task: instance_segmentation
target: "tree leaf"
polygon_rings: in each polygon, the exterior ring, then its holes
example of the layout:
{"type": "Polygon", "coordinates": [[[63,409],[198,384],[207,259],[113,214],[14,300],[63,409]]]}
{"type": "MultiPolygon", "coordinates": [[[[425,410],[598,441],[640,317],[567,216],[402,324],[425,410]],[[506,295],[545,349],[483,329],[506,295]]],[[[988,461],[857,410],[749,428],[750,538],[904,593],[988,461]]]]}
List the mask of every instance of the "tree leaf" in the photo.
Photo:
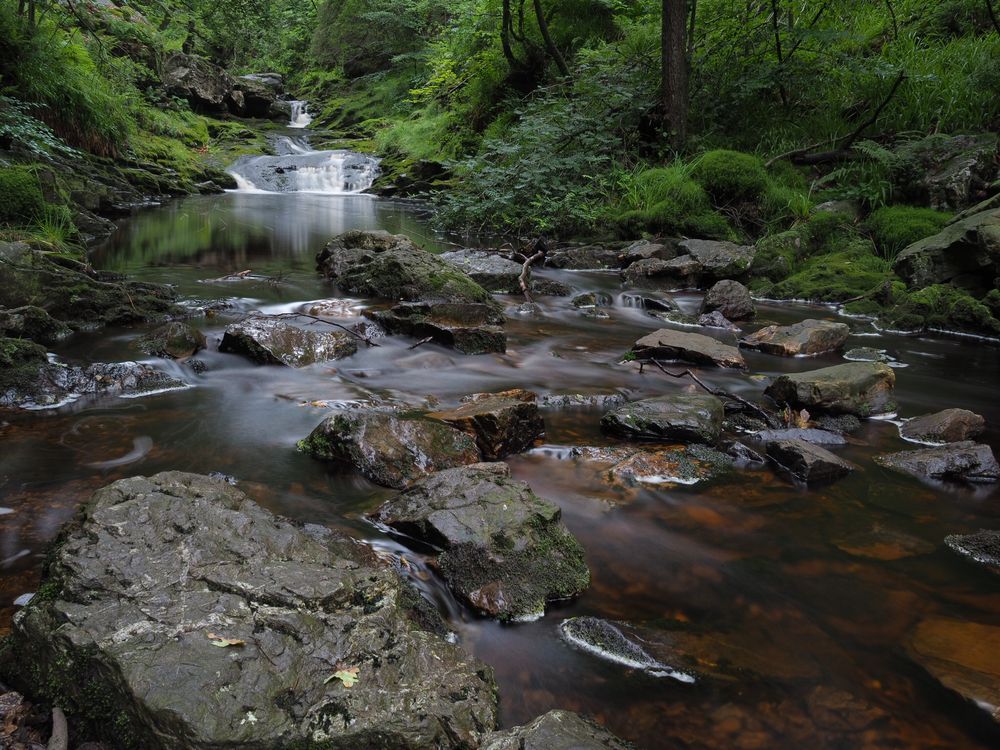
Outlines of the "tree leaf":
{"type": "Polygon", "coordinates": [[[218,635],[214,633],[208,633],[207,636],[211,641],[213,645],[221,648],[232,647],[241,647],[246,645],[246,641],[241,639],[233,639],[218,635]]]}
{"type": "Polygon", "coordinates": [[[351,688],[358,681],[359,667],[341,668],[323,682],[326,684],[335,679],[340,680],[345,688],[351,688]]]}

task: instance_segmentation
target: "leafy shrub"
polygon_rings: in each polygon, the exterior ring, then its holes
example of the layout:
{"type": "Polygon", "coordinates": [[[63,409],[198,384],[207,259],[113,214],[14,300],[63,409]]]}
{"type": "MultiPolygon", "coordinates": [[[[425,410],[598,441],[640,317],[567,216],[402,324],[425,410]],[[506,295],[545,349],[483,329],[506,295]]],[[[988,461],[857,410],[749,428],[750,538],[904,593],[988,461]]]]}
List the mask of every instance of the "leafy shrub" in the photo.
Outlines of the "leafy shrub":
{"type": "Polygon", "coordinates": [[[912,243],[941,231],[951,217],[949,214],[930,209],[907,206],[885,206],[873,212],[865,222],[865,226],[882,257],[892,259],[903,249],[912,243]]]}
{"type": "Polygon", "coordinates": [[[16,166],[14,167],[0,168],[0,223],[15,224],[31,224],[44,216],[46,205],[37,177],[31,170],[25,167],[16,166]]]}
{"type": "Polygon", "coordinates": [[[761,161],[756,156],[735,151],[721,149],[707,152],[696,161],[692,174],[693,178],[707,191],[716,205],[720,206],[747,201],[756,201],[762,194],[767,186],[768,178],[761,161]]]}

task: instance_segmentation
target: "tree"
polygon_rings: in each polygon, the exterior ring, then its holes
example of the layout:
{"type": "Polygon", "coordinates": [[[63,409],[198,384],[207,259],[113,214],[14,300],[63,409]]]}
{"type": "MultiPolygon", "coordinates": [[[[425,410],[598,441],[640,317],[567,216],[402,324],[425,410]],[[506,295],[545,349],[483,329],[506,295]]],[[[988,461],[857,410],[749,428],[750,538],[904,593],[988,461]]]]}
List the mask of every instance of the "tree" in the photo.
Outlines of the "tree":
{"type": "Polygon", "coordinates": [[[665,124],[671,135],[671,142],[676,149],[682,147],[686,139],[686,130],[688,114],[688,67],[686,38],[687,8],[687,0],[662,0],[661,57],[662,72],[661,101],[665,124]]]}

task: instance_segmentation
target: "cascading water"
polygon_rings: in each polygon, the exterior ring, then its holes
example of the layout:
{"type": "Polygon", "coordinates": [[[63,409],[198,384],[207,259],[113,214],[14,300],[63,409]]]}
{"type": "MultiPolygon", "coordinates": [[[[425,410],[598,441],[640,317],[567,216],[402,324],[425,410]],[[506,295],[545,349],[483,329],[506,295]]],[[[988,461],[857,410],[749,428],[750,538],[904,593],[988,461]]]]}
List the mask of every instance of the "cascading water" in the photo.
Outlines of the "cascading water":
{"type": "Polygon", "coordinates": [[[379,160],[371,156],[346,150],[313,150],[306,140],[282,136],[275,143],[276,156],[245,157],[236,162],[228,171],[235,177],[239,191],[284,193],[299,192],[333,194],[358,194],[370,187],[379,173],[379,160]]]}
{"type": "Polygon", "coordinates": [[[305,128],[311,123],[312,118],[308,111],[308,103],[304,101],[290,101],[291,113],[289,127],[294,128],[305,128]]]}

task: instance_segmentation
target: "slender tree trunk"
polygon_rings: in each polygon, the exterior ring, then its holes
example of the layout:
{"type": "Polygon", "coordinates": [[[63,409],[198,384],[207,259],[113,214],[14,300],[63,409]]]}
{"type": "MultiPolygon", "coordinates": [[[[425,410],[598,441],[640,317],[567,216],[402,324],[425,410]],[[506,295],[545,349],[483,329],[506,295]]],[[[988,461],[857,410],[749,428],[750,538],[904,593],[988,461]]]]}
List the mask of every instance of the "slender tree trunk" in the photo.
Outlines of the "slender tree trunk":
{"type": "Polygon", "coordinates": [[[565,60],[555,44],[550,34],[547,21],[544,15],[540,0],[534,0],[534,7],[540,32],[544,41],[547,52],[551,56],[564,77],[569,77],[570,73],[565,60]]]}
{"type": "Polygon", "coordinates": [[[994,27],[999,36],[1000,34],[1000,22],[995,11],[992,0],[986,0],[986,3],[989,14],[994,27]]]}
{"type": "Polygon", "coordinates": [[[663,0],[662,4],[661,71],[662,75],[661,90],[662,104],[666,126],[670,129],[672,145],[676,148],[682,147],[686,139],[688,109],[687,90],[688,67],[686,49],[687,0],[663,0]]]}
{"type": "MultiPolygon", "coordinates": [[[[778,66],[778,71],[779,79],[783,74],[784,62],[785,60],[781,40],[779,22],[780,24],[780,10],[778,6],[777,0],[771,0],[771,7],[772,11],[771,15],[773,32],[778,66]]],[[[787,110],[788,104],[788,96],[783,82],[779,80],[778,87],[780,97],[783,105],[787,110]]]]}
{"type": "Polygon", "coordinates": [[[502,7],[502,21],[501,36],[502,48],[504,55],[512,69],[517,69],[521,67],[520,63],[514,54],[510,41],[510,37],[512,29],[511,0],[503,0],[502,7]]]}

